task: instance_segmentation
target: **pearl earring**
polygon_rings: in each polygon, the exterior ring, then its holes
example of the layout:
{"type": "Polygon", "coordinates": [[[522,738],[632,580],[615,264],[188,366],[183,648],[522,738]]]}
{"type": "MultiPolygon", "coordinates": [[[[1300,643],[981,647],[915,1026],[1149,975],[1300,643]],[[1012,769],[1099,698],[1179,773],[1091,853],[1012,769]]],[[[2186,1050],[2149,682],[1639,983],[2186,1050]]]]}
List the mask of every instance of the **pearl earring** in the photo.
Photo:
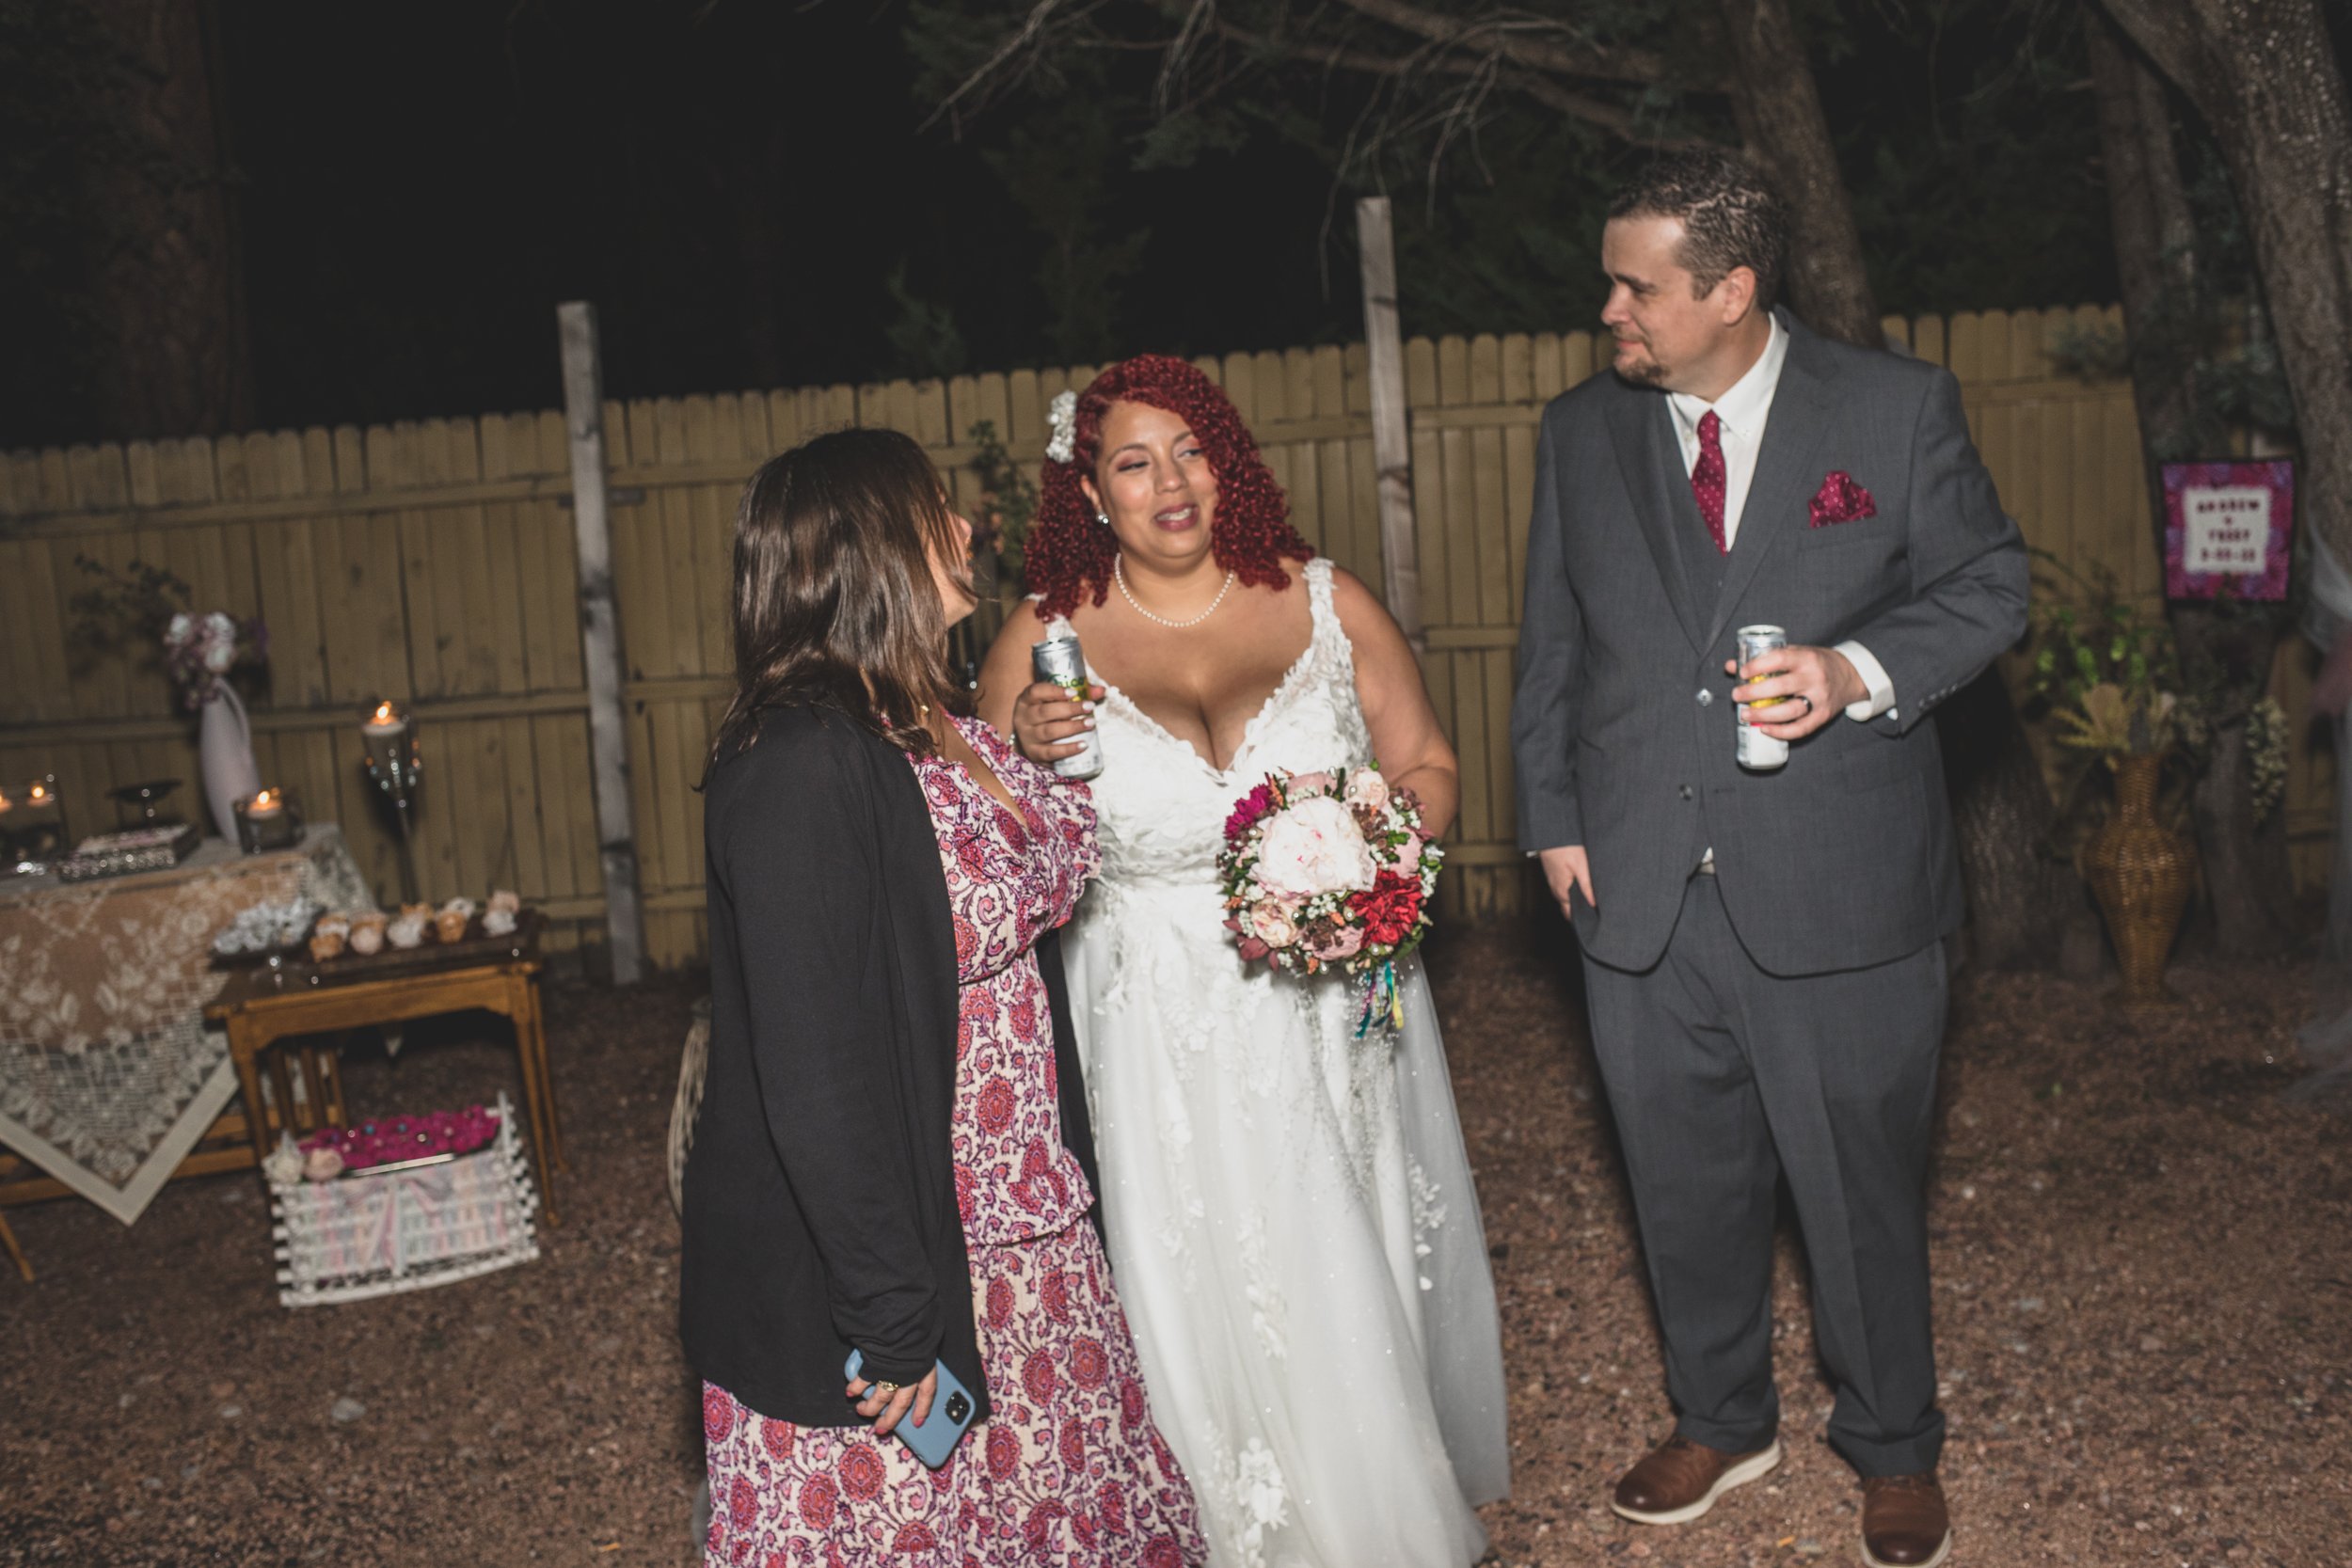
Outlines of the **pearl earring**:
{"type": "Polygon", "coordinates": [[[1105,511],[1098,510],[1096,519],[1099,525],[1106,530],[1112,526],[1105,511]]]}

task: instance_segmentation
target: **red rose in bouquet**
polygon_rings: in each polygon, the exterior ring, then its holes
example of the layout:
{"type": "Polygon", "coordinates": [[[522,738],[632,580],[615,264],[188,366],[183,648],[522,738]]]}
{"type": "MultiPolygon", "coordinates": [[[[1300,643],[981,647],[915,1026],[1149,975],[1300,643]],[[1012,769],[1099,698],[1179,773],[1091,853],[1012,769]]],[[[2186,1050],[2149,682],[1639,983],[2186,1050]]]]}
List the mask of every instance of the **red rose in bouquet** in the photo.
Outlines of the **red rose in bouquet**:
{"type": "Polygon", "coordinates": [[[1373,888],[1351,895],[1348,906],[1364,926],[1368,942],[1388,945],[1399,944],[1417,924],[1423,900],[1418,877],[1408,878],[1388,869],[1377,873],[1373,888]]]}

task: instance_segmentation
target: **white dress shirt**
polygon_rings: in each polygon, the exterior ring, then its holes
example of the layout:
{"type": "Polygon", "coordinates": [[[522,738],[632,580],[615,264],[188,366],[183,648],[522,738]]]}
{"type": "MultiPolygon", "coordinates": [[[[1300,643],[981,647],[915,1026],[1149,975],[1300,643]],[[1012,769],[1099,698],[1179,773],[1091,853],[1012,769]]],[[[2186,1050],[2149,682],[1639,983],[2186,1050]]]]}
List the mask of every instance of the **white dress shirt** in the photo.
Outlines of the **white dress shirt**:
{"type": "MultiPolygon", "coordinates": [[[[1735,546],[1745,501],[1788,347],[1789,335],[1776,318],[1772,318],[1766,350],[1741,378],[1711,404],[1693,395],[1678,392],[1667,394],[1687,474],[1694,467],[1700,453],[1699,421],[1710,409],[1717,415],[1725,471],[1724,531],[1725,549],[1735,546]]],[[[1846,657],[1866,684],[1866,695],[1843,709],[1847,718],[1864,722],[1895,709],[1895,693],[1883,666],[1858,641],[1837,643],[1835,650],[1846,657]]]]}

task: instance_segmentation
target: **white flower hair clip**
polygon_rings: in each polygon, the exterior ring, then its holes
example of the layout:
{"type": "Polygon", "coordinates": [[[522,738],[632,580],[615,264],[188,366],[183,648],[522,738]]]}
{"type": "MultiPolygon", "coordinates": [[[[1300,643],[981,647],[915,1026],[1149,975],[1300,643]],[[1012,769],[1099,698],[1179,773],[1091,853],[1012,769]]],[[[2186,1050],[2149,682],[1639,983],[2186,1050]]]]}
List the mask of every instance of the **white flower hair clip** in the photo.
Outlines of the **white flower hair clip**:
{"type": "Polygon", "coordinates": [[[1045,455],[1055,462],[1068,464],[1075,458],[1075,415],[1077,397],[1075,392],[1065,390],[1053,399],[1048,409],[1048,419],[1051,435],[1045,449],[1045,455]]]}

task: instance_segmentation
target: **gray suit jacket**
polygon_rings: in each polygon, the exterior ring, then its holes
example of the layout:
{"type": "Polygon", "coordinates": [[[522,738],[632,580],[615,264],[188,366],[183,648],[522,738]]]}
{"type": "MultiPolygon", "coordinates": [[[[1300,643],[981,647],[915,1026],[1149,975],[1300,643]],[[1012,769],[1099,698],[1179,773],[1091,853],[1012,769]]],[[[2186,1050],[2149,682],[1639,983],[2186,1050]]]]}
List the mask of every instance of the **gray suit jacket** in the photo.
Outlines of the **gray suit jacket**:
{"type": "Polygon", "coordinates": [[[1711,846],[1723,898],[1742,943],[1767,972],[1800,975],[1876,964],[1914,952],[1959,926],[1963,903],[1931,711],[2025,632],[2028,570],[2026,548],[1968,436],[1956,380],[1940,367],[1821,339],[1784,314],[1792,338],[1716,603],[1692,588],[1675,530],[1705,537],[1664,396],[1600,372],[1549,404],[1542,421],[1513,716],[1519,844],[1529,850],[1581,844],[1588,850],[1598,909],[1577,908],[1573,921],[1587,955],[1616,969],[1644,970],[1662,955],[1692,868],[1711,846]],[[1797,645],[1861,641],[1886,669],[1898,706],[1866,724],[1840,717],[1798,744],[1780,771],[1752,774],[1737,766],[1731,681],[1723,672],[1740,625],[1779,624],[1797,645]],[[1812,529],[1807,505],[1829,474],[1841,469],[1871,494],[1875,517],[1812,529]]]}

